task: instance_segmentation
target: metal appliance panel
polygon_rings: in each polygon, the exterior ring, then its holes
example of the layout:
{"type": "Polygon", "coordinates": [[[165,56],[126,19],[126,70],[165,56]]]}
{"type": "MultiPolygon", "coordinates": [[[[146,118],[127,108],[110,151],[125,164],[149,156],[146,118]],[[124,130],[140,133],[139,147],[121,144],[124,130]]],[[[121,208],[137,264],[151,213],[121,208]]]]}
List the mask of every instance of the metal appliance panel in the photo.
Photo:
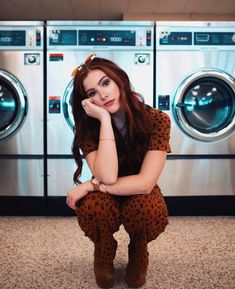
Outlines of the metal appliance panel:
{"type": "MultiPolygon", "coordinates": [[[[153,23],[147,22],[121,22],[117,21],[113,22],[107,21],[49,21],[47,24],[47,141],[47,151],[49,156],[48,163],[48,196],[65,196],[68,189],[74,185],[72,177],[76,169],[76,165],[73,159],[53,159],[53,155],[71,155],[71,147],[73,140],[73,133],[68,118],[72,119],[71,106],[69,101],[72,92],[73,82],[71,75],[72,71],[79,65],[92,53],[96,53],[97,56],[112,60],[121,66],[127,73],[135,90],[144,96],[146,103],[153,105],[153,69],[154,65],[153,42],[153,23]],[[67,105],[67,116],[62,110],[67,105]],[[123,32],[127,38],[124,44],[123,32]],[[114,36],[113,34],[114,29],[116,31],[114,36]],[[101,33],[102,37],[97,34],[101,33]]],[[[91,174],[85,161],[81,180],[84,181],[91,178],[91,174]]]]}
{"type": "Polygon", "coordinates": [[[43,154],[43,52],[39,51],[29,51],[30,53],[38,55],[41,64],[35,65],[24,65],[25,54],[28,54],[29,52],[19,51],[0,51],[0,68],[9,72],[15,76],[22,84],[27,94],[28,110],[24,123],[18,132],[12,137],[4,141],[4,140],[0,142],[0,154],[43,154]]]}
{"type": "Polygon", "coordinates": [[[0,184],[0,196],[44,196],[44,181],[43,176],[44,178],[43,165],[43,159],[0,159],[0,177],[1,175],[0,184]]]}
{"type": "Polygon", "coordinates": [[[235,166],[235,159],[180,159],[178,160],[167,160],[165,167],[159,179],[158,183],[164,196],[204,196],[231,195],[235,196],[235,180],[234,176],[235,166]]]}
{"type": "MultiPolygon", "coordinates": [[[[172,103],[175,92],[179,85],[185,78],[188,74],[201,68],[210,68],[219,69],[224,71],[235,77],[235,52],[215,51],[157,51],[157,60],[156,67],[157,71],[156,94],[156,107],[158,107],[158,95],[170,95],[170,102],[172,103]]],[[[217,142],[209,143],[202,142],[191,138],[183,133],[175,121],[172,111],[172,108],[170,104],[170,110],[166,111],[169,115],[172,121],[171,137],[170,141],[173,155],[174,154],[235,154],[235,134],[234,134],[227,138],[217,142]]]]}
{"type": "MultiPolygon", "coordinates": [[[[43,130],[44,73],[43,69],[44,61],[43,45],[44,47],[43,34],[44,29],[42,21],[4,21],[0,23],[0,60],[1,80],[2,87],[5,85],[6,75],[9,76],[7,84],[11,87],[11,80],[14,78],[24,92],[24,106],[21,102],[22,98],[14,103],[10,101],[5,109],[11,108],[11,103],[14,111],[19,107],[24,108],[27,113],[23,123],[20,127],[15,126],[15,133],[8,135],[1,131],[0,152],[0,195],[5,196],[44,196],[44,181],[43,130]]],[[[9,95],[5,98],[3,89],[0,94],[3,111],[8,114],[7,110],[4,111],[4,102],[10,100],[9,95]]],[[[5,127],[4,116],[1,120],[3,131],[5,127]]],[[[11,127],[12,124],[7,119],[6,123],[11,127]]],[[[13,89],[14,93],[12,95],[17,95],[18,91],[13,89]]]]}
{"type": "MultiPolygon", "coordinates": [[[[48,59],[50,54],[63,54],[64,61],[53,62],[48,60],[47,65],[48,74],[47,75],[47,96],[48,94],[47,102],[53,97],[58,97],[60,102],[60,113],[48,113],[47,123],[48,125],[48,154],[71,154],[71,146],[73,138],[73,133],[66,121],[63,115],[62,107],[63,97],[66,88],[72,79],[71,73],[92,51],[84,51],[86,52],[78,51],[75,52],[71,51],[52,51],[48,52],[48,59]]],[[[152,99],[153,91],[153,65],[148,65],[136,64],[136,54],[142,54],[134,51],[94,51],[98,56],[112,60],[118,63],[127,73],[136,91],[144,94],[146,103],[152,105],[153,97],[152,99]],[[143,75],[145,76],[143,80],[143,75]]],[[[150,59],[150,63],[153,63],[153,52],[148,52],[150,59]]],[[[49,108],[48,102],[47,104],[48,110],[49,108]]]]}
{"type": "MultiPolygon", "coordinates": [[[[220,70],[225,74],[230,75],[231,81],[235,78],[235,32],[234,34],[235,22],[197,21],[193,22],[175,21],[160,21],[156,23],[156,107],[161,106],[161,96],[163,96],[163,106],[169,98],[168,104],[169,108],[165,107],[166,112],[168,113],[172,121],[171,145],[173,154],[185,155],[190,154],[194,155],[201,154],[209,155],[220,154],[234,154],[235,150],[235,133],[231,134],[234,126],[235,116],[231,118],[228,128],[230,135],[225,138],[222,137],[227,135],[225,125],[223,132],[218,131],[218,138],[216,133],[207,136],[198,133],[198,140],[196,131],[188,133],[191,128],[184,117],[185,125],[181,128],[181,119],[178,118],[177,113],[173,115],[172,110],[176,111],[174,101],[174,97],[181,89],[189,76],[192,75],[191,80],[193,79],[193,75],[205,70],[215,71],[220,70]],[[190,133],[192,137],[188,136],[190,133]],[[186,128],[183,133],[184,127],[186,128]]],[[[234,111],[234,99],[232,100],[230,95],[230,103],[231,111],[234,111]]],[[[185,109],[182,107],[177,110],[182,112],[186,114],[185,109]]],[[[231,91],[234,92],[235,82],[231,86],[231,91]]],[[[212,117],[212,110],[210,110],[207,116],[209,120],[209,113],[212,117]]],[[[206,104],[203,107],[205,113],[206,104]]],[[[210,123],[204,125],[209,127],[210,123]]],[[[224,93],[220,91],[220,96],[224,93]]],[[[201,123],[205,119],[200,119],[201,123]]]]}
{"type": "MultiPolygon", "coordinates": [[[[73,179],[72,177],[76,169],[76,164],[74,160],[72,159],[49,159],[48,164],[48,196],[66,196],[68,190],[74,186],[73,179]]],[[[80,181],[84,182],[92,177],[91,173],[87,165],[86,161],[83,162],[83,167],[82,174],[80,178],[80,181]]]]}
{"type": "MultiPolygon", "coordinates": [[[[197,21],[190,22],[176,21],[156,22],[156,107],[162,106],[164,111],[169,114],[172,124],[171,137],[170,141],[173,157],[168,159],[165,167],[159,179],[159,185],[162,189],[163,194],[167,196],[197,196],[220,195],[234,195],[235,191],[235,185],[233,175],[235,161],[233,157],[235,153],[235,135],[234,133],[218,141],[208,142],[196,139],[187,135],[180,127],[179,119],[174,109],[177,104],[184,105],[184,102],[176,104],[175,98],[181,90],[181,88],[186,86],[188,79],[193,83],[193,77],[202,74],[206,71],[221,71],[225,74],[230,75],[231,83],[231,92],[230,97],[233,95],[234,87],[232,79],[235,79],[235,41],[234,34],[235,22],[219,22],[197,21]],[[178,155],[176,159],[174,155],[178,155]],[[188,160],[188,155],[191,155],[188,160]]],[[[234,111],[234,99],[231,102],[231,111],[234,111]]],[[[195,118],[201,115],[197,115],[193,105],[192,108],[195,118]]],[[[235,119],[231,116],[231,128],[235,119]]],[[[209,127],[212,123],[206,123],[205,126],[209,127]]],[[[184,108],[182,108],[182,113],[186,114],[184,108]]],[[[225,94],[225,91],[221,91],[220,94],[225,94]]],[[[213,111],[209,110],[207,116],[213,111]]],[[[199,97],[204,97],[202,92],[199,97]]],[[[185,90],[185,94],[190,92],[185,90]]],[[[206,110],[202,111],[206,114],[206,110]]],[[[202,118],[201,122],[206,118],[202,118]]]]}

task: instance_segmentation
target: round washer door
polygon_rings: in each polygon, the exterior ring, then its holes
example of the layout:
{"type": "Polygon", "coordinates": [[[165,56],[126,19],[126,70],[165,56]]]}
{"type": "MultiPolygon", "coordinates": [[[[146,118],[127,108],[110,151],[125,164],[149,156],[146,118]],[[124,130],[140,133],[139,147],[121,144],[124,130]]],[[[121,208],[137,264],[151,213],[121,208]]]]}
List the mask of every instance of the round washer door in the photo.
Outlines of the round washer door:
{"type": "Polygon", "coordinates": [[[72,79],[67,86],[64,93],[62,103],[62,107],[64,116],[67,123],[72,130],[74,130],[74,125],[75,125],[73,116],[72,111],[72,105],[71,100],[72,102],[73,87],[74,79],[72,79]]]}
{"type": "Polygon", "coordinates": [[[182,81],[175,92],[173,104],[173,114],[178,125],[184,133],[197,140],[208,142],[212,142],[224,139],[232,134],[235,130],[235,81],[232,76],[220,70],[205,69],[197,71],[191,74],[182,81]]]}
{"type": "Polygon", "coordinates": [[[27,110],[27,100],[26,93],[24,88],[20,82],[16,77],[4,70],[0,70],[0,140],[7,139],[15,134],[21,127],[26,116],[27,110]]]}

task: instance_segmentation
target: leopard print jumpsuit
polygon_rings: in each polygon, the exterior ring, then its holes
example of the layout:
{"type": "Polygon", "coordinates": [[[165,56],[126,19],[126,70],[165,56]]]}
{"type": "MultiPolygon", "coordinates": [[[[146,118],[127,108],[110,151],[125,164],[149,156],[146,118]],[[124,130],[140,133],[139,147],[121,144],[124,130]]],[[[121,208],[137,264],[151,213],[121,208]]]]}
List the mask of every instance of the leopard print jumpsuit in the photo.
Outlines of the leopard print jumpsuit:
{"type": "MultiPolygon", "coordinates": [[[[164,231],[168,221],[168,215],[167,208],[159,187],[156,184],[151,193],[146,195],[116,196],[98,191],[94,192],[90,192],[82,199],[78,201],[76,211],[80,227],[84,231],[86,236],[90,238],[95,244],[99,244],[99,253],[104,262],[112,262],[116,253],[117,243],[113,236],[114,233],[119,230],[119,226],[122,224],[129,235],[130,241],[135,240],[139,240],[141,246],[147,246],[147,243],[155,239],[164,231]]],[[[170,120],[167,114],[159,110],[151,108],[149,111],[151,134],[148,146],[148,150],[157,150],[170,152],[169,140],[170,130],[170,120]]],[[[97,144],[86,142],[81,148],[85,156],[90,152],[97,149],[97,144]]]]}

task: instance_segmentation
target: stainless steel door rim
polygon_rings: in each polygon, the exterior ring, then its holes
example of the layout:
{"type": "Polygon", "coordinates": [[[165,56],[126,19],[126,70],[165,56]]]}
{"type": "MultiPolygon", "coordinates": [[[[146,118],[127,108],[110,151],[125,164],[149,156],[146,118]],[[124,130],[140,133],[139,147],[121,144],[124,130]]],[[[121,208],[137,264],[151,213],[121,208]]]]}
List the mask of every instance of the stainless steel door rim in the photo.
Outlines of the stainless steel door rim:
{"type": "MultiPolygon", "coordinates": [[[[15,114],[10,123],[6,124],[5,128],[0,130],[0,140],[6,139],[12,136],[19,130],[23,123],[25,119],[27,111],[27,97],[26,92],[23,86],[19,80],[9,72],[2,70],[0,70],[0,80],[2,84],[6,84],[11,89],[14,94],[13,97],[17,98],[16,99],[16,105],[14,114],[15,114]]],[[[4,107],[4,94],[0,94],[0,100],[4,107]]]]}
{"type": "MultiPolygon", "coordinates": [[[[184,133],[197,140],[208,142],[213,142],[221,140],[233,134],[235,130],[235,81],[233,77],[227,73],[217,69],[202,69],[194,72],[187,76],[179,85],[174,95],[174,100],[172,106],[173,114],[178,125],[184,133]],[[198,106],[204,107],[204,116],[210,114],[209,108],[212,114],[212,107],[213,109],[213,117],[216,117],[216,110],[223,108],[217,108],[221,103],[221,98],[228,98],[224,100],[230,103],[226,107],[227,111],[221,119],[214,120],[214,126],[205,118],[196,111],[197,107],[200,113],[200,107],[198,106]],[[200,129],[196,124],[191,123],[187,117],[187,113],[193,115],[194,119],[198,119],[201,124],[205,124],[206,129],[200,129]],[[197,89],[201,90],[199,92],[207,92],[201,88],[200,85],[206,82],[206,86],[211,86],[211,91],[208,91],[205,96],[201,95],[198,103],[197,89]],[[215,93],[220,93],[220,103],[216,104],[216,100],[213,96],[213,89],[215,93]],[[186,99],[189,92],[191,96],[190,102],[186,99]],[[225,94],[227,90],[227,97],[225,94]],[[221,85],[221,91],[219,88],[221,85]]],[[[221,117],[221,111],[217,113],[221,117]]]]}

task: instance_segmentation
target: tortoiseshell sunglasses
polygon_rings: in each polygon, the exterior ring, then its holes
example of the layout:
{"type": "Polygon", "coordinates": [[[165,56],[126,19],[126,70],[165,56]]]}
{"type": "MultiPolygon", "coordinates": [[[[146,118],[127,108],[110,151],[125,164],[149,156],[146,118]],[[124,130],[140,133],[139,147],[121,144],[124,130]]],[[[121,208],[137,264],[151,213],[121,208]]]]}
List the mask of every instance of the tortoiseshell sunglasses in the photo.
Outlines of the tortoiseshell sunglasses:
{"type": "Polygon", "coordinates": [[[75,77],[76,73],[79,71],[85,66],[93,60],[96,56],[96,54],[92,54],[88,56],[86,60],[72,71],[71,76],[74,77],[75,77]]]}

